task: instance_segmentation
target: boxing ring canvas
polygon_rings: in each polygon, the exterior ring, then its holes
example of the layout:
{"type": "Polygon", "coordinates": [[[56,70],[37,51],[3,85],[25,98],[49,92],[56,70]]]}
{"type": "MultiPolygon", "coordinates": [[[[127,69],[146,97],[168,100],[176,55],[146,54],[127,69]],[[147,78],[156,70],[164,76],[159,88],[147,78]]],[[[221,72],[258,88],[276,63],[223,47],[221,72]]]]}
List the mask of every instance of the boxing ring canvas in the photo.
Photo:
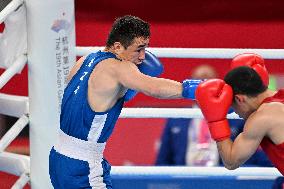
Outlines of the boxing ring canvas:
{"type": "MultiPolygon", "coordinates": [[[[102,47],[75,47],[74,0],[14,0],[15,8],[24,2],[27,12],[27,38],[28,47],[27,51],[28,63],[29,87],[29,99],[13,97],[13,100],[17,99],[22,103],[21,108],[16,106],[12,107],[7,98],[5,96],[5,102],[0,98],[0,105],[8,104],[5,112],[0,112],[7,115],[14,113],[12,109],[17,109],[19,113],[15,116],[30,115],[27,117],[22,117],[23,123],[20,128],[23,128],[28,121],[30,125],[30,150],[31,154],[30,159],[26,157],[22,157],[23,162],[19,164],[17,169],[11,170],[13,166],[5,166],[5,164],[13,164],[18,157],[0,151],[0,160],[6,158],[6,162],[0,162],[0,164],[14,174],[19,175],[19,170],[24,171],[30,169],[30,180],[31,188],[36,189],[52,188],[49,178],[48,171],[48,157],[49,151],[56,140],[57,132],[59,125],[60,106],[64,88],[66,84],[66,78],[70,69],[76,60],[76,56],[83,56],[90,52],[102,49],[102,47]]],[[[272,168],[265,169],[257,168],[241,168],[236,171],[229,171],[222,168],[180,167],[114,167],[112,172],[114,187],[118,189],[133,188],[139,189],[146,188],[166,188],[181,189],[190,187],[199,188],[214,187],[219,188],[224,188],[224,184],[230,188],[236,185],[242,187],[250,185],[254,186],[258,183],[258,188],[264,188],[271,185],[273,179],[280,175],[276,169],[272,168]],[[201,182],[207,185],[205,185],[196,186],[201,182]]],[[[207,49],[177,48],[148,48],[148,50],[154,53],[159,57],[168,58],[233,58],[237,53],[250,52],[254,52],[260,54],[265,58],[274,59],[284,59],[284,49],[207,49]]],[[[124,108],[121,114],[120,118],[198,118],[202,117],[200,109],[187,108],[185,109],[145,108],[141,109],[131,108],[124,108]]],[[[20,56],[16,70],[22,68],[26,61],[26,56],[20,56]]],[[[7,82],[10,77],[1,75],[0,84],[7,82]]],[[[238,119],[237,114],[229,114],[228,118],[238,119]]]]}

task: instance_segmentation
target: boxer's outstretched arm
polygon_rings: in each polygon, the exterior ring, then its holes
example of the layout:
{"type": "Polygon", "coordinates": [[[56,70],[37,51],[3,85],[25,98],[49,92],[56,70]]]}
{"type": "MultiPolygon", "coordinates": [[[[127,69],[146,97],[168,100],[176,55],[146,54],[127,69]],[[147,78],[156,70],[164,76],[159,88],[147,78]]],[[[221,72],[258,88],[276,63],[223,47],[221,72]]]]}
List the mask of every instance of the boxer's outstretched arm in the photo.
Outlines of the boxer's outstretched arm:
{"type": "MultiPolygon", "coordinates": [[[[153,77],[158,77],[162,74],[163,70],[163,66],[159,59],[153,54],[147,51],[145,51],[145,58],[142,63],[138,65],[138,68],[140,72],[146,75],[153,77]]],[[[194,100],[195,98],[195,93],[196,87],[203,81],[199,79],[187,79],[182,82],[182,97],[185,98],[194,100]]],[[[131,99],[136,95],[138,91],[131,89],[129,89],[125,95],[125,101],[127,101],[131,99]]],[[[180,96],[175,96],[171,97],[167,96],[166,97],[162,96],[156,96],[152,94],[147,94],[149,95],[160,98],[180,98],[180,96]]]]}
{"type": "Polygon", "coordinates": [[[220,156],[226,168],[230,169],[230,170],[238,168],[241,165],[253,155],[259,146],[261,142],[261,141],[265,135],[266,131],[265,125],[262,125],[266,122],[265,121],[260,119],[253,118],[247,120],[245,125],[244,127],[244,131],[238,135],[238,136],[233,143],[230,138],[222,141],[217,142],[217,145],[220,156]]]}
{"type": "Polygon", "coordinates": [[[182,98],[182,92],[183,90],[182,83],[173,80],[161,78],[152,77],[144,74],[139,71],[137,67],[133,63],[124,61],[117,65],[115,70],[116,72],[116,77],[117,79],[124,87],[139,91],[147,95],[152,96],[158,98],[182,98]]]}

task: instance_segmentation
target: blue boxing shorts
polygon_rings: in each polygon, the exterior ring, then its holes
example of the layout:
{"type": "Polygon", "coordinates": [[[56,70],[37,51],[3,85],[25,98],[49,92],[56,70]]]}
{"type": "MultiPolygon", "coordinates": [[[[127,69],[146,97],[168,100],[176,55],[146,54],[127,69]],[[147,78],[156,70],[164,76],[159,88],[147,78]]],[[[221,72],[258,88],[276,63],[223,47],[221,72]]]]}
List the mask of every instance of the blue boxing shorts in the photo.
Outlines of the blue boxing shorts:
{"type": "Polygon", "coordinates": [[[67,135],[60,131],[60,142],[51,149],[49,157],[49,173],[52,184],[55,189],[112,189],[112,185],[110,175],[111,165],[103,158],[102,153],[97,153],[99,148],[101,152],[104,150],[105,143],[98,144],[97,143],[95,147],[86,145],[87,141],[83,141],[67,135]],[[93,151],[94,148],[97,151],[93,151]]]}

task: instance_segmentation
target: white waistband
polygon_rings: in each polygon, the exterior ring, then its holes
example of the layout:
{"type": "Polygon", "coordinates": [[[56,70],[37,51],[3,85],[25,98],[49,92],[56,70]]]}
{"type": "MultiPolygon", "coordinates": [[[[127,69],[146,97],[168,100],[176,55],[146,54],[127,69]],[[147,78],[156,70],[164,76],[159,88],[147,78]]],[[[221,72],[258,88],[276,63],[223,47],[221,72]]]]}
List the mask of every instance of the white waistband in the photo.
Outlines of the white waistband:
{"type": "Polygon", "coordinates": [[[54,147],[54,148],[57,152],[61,154],[72,158],[86,161],[99,160],[103,158],[103,154],[105,147],[106,143],[94,143],[89,141],[85,141],[68,135],[66,134],[61,130],[59,130],[59,137],[58,141],[54,147]]]}

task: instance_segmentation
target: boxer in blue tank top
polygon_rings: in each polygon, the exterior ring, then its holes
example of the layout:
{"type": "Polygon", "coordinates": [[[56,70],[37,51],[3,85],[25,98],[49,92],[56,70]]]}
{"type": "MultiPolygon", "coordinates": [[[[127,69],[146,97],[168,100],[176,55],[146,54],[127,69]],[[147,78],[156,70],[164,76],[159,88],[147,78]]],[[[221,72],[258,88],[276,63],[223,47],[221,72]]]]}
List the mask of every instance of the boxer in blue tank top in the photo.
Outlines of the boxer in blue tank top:
{"type": "Polygon", "coordinates": [[[197,80],[186,80],[181,83],[176,81],[155,77],[160,75],[163,71],[162,66],[158,59],[152,54],[144,50],[149,44],[150,31],[148,23],[134,16],[124,16],[116,20],[113,25],[104,50],[89,54],[87,57],[81,57],[72,69],[68,78],[69,83],[65,89],[62,102],[60,120],[60,128],[58,134],[58,139],[50,152],[49,159],[49,173],[52,184],[55,189],[85,189],[89,188],[98,189],[108,189],[112,188],[110,177],[110,164],[103,158],[103,154],[106,143],[112,132],[123,106],[125,100],[129,100],[135,96],[137,92],[142,92],[147,95],[159,98],[189,98],[193,99],[196,86],[201,82],[197,80]]]}
{"type": "Polygon", "coordinates": [[[110,58],[116,58],[115,55],[109,52],[100,52],[90,54],[85,60],[77,73],[72,78],[65,90],[62,102],[62,107],[60,119],[60,125],[59,142],[52,148],[50,156],[50,175],[54,188],[92,188],[111,188],[109,177],[110,166],[107,161],[103,159],[102,153],[105,146],[105,142],[109,137],[117,120],[123,106],[124,98],[119,99],[112,108],[103,112],[97,112],[93,111],[88,102],[88,82],[90,75],[97,64],[103,60],[110,58]],[[86,145],[90,145],[94,144],[96,148],[87,149],[85,150],[89,153],[85,154],[84,149],[86,145]]]}

